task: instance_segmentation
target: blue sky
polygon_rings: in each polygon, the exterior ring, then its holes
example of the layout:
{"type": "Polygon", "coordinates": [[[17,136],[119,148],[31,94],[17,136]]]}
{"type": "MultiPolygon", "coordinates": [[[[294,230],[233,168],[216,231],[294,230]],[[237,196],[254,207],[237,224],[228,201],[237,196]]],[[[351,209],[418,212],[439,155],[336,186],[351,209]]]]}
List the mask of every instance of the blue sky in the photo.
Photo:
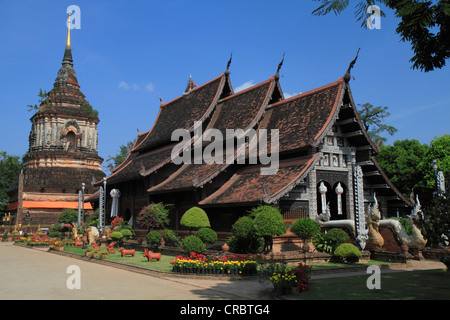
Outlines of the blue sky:
{"type": "Polygon", "coordinates": [[[233,57],[230,69],[232,86],[236,88],[261,82],[273,75],[284,53],[285,59],[280,74],[280,83],[286,95],[299,94],[334,81],[344,74],[357,49],[361,48],[358,60],[352,72],[355,79],[350,82],[355,103],[388,106],[391,116],[387,122],[399,131],[387,140],[390,145],[394,140],[413,139],[429,144],[432,139],[449,133],[450,105],[450,66],[428,73],[411,69],[412,52],[409,43],[401,42],[395,31],[398,20],[391,11],[386,11],[386,17],[381,18],[381,29],[366,30],[356,21],[352,4],[340,15],[314,16],[310,13],[320,4],[311,0],[270,1],[266,0],[216,1],[112,1],[0,1],[0,120],[0,150],[15,155],[22,155],[27,152],[32,113],[28,111],[27,104],[37,104],[39,88],[49,91],[52,87],[62,60],[66,38],[66,8],[73,3],[81,8],[81,29],[73,29],[71,33],[74,66],[81,89],[92,106],[99,111],[99,155],[106,159],[118,152],[120,146],[135,138],[139,127],[141,133],[151,129],[159,109],[159,95],[166,102],[179,96],[184,90],[190,75],[199,86],[224,72],[231,52],[233,57]]]}

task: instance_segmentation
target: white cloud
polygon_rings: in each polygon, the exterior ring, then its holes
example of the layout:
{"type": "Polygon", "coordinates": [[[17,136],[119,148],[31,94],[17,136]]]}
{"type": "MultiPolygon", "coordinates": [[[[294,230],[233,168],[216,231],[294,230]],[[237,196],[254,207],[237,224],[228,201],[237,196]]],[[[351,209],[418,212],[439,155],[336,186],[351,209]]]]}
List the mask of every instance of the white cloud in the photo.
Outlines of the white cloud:
{"type": "Polygon", "coordinates": [[[126,83],[127,82],[121,81],[118,86],[118,88],[120,88],[128,90],[129,89],[129,85],[126,83]]]}
{"type": "Polygon", "coordinates": [[[134,83],[128,83],[124,81],[121,81],[118,86],[119,89],[130,90],[139,90],[143,88],[146,90],[151,92],[154,91],[154,87],[153,83],[150,82],[141,86],[141,85],[134,83]]]}
{"type": "Polygon", "coordinates": [[[234,89],[236,90],[233,91],[238,92],[244,90],[254,85],[254,80],[250,80],[246,82],[234,89]]]}

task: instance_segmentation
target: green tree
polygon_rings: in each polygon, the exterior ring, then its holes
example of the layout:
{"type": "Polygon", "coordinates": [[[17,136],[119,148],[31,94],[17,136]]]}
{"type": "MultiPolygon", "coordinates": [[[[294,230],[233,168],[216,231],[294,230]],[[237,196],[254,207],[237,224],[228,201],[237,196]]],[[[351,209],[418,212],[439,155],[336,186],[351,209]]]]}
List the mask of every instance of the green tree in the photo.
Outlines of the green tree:
{"type": "Polygon", "coordinates": [[[75,223],[76,223],[78,219],[78,214],[77,210],[71,209],[64,209],[62,213],[58,216],[57,221],[60,223],[66,224],[70,224],[73,228],[74,224],[75,223]]]}
{"type": "Polygon", "coordinates": [[[271,206],[265,205],[261,205],[251,210],[251,215],[254,215],[254,224],[255,230],[257,234],[263,237],[264,241],[264,247],[263,251],[271,251],[273,246],[273,236],[285,234],[287,230],[281,214],[279,210],[271,206]]]}
{"type": "Polygon", "coordinates": [[[180,225],[191,228],[190,229],[190,236],[191,234],[192,228],[194,228],[211,227],[209,219],[205,211],[202,209],[198,207],[192,207],[184,213],[180,221],[180,225]]]}
{"type": "Polygon", "coordinates": [[[391,147],[391,145],[381,146],[380,154],[377,154],[376,158],[378,162],[393,183],[404,196],[408,197],[413,189],[419,188],[423,187],[424,176],[422,171],[418,170],[419,166],[429,149],[429,145],[423,144],[414,139],[396,140],[391,147]]]}
{"type": "Polygon", "coordinates": [[[21,158],[17,156],[8,155],[4,150],[0,154],[0,212],[6,210],[9,200],[7,192],[13,183],[17,182],[20,173],[23,167],[23,163],[21,158]]]}
{"type": "MultiPolygon", "coordinates": [[[[409,41],[414,55],[410,60],[413,69],[419,69],[422,71],[427,72],[444,67],[447,59],[450,57],[450,32],[450,0],[427,1],[407,0],[362,0],[357,2],[355,14],[357,21],[361,22],[362,27],[367,27],[366,20],[370,15],[365,11],[370,5],[379,4],[391,9],[400,20],[396,30],[403,42],[409,41]]],[[[314,0],[323,3],[311,13],[315,15],[325,15],[331,12],[339,14],[349,6],[349,0],[314,0]]],[[[385,13],[381,11],[381,16],[384,17],[385,13]]]]}
{"type": "Polygon", "coordinates": [[[450,174],[450,134],[446,134],[440,137],[437,137],[430,142],[430,146],[427,152],[423,157],[421,162],[417,168],[424,176],[423,187],[435,190],[435,175],[433,167],[433,160],[436,160],[437,167],[438,171],[442,171],[445,177],[450,174]]]}
{"type": "Polygon", "coordinates": [[[388,107],[384,107],[380,106],[376,107],[369,103],[365,103],[357,105],[361,107],[359,108],[358,113],[365,130],[369,135],[372,141],[376,142],[380,140],[386,141],[386,138],[382,135],[386,133],[392,136],[397,130],[395,127],[385,124],[385,119],[391,115],[388,111],[388,107]]]}
{"type": "Polygon", "coordinates": [[[119,153],[114,156],[111,156],[106,160],[108,169],[111,171],[115,168],[116,168],[126,159],[128,155],[131,151],[134,145],[135,139],[134,141],[130,141],[125,145],[121,145],[119,148],[119,153]]]}

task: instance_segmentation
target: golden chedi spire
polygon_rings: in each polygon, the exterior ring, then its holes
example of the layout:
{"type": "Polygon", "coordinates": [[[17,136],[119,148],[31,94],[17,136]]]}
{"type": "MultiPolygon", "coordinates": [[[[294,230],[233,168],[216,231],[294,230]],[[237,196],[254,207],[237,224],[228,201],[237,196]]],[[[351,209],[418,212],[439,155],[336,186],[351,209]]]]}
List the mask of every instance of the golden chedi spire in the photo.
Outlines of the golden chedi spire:
{"type": "Polygon", "coordinates": [[[68,29],[67,36],[66,44],[66,48],[70,48],[71,46],[70,31],[71,27],[70,29],[71,23],[71,13],[69,12],[68,16],[67,25],[68,29]]]}

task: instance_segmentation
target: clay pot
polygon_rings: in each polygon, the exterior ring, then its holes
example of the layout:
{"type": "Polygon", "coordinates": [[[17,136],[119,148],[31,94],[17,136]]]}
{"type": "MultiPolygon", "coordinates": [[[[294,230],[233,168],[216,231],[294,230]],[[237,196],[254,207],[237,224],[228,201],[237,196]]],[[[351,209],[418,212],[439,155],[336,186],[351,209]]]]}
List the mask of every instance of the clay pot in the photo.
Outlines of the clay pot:
{"type": "Polygon", "coordinates": [[[226,242],[222,247],[222,251],[224,252],[228,252],[229,251],[229,247],[226,242]]]}

